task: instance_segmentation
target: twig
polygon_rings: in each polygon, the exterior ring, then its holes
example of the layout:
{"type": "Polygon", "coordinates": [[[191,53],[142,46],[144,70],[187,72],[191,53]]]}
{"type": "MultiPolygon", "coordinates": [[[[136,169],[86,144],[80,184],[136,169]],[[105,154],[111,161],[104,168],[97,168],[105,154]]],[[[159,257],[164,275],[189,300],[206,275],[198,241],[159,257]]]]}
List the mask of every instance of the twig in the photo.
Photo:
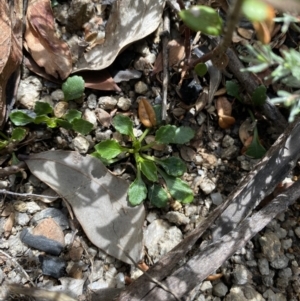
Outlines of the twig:
{"type": "Polygon", "coordinates": [[[162,44],[163,64],[163,89],[162,110],[162,120],[165,121],[167,116],[167,95],[168,91],[169,73],[168,67],[169,62],[168,47],[169,38],[170,30],[170,26],[169,11],[165,9],[164,16],[164,30],[162,34],[162,44]]]}
{"type": "Polygon", "coordinates": [[[26,277],[28,281],[33,285],[31,286],[35,286],[35,285],[28,274],[27,273],[17,261],[8,254],[5,252],[1,250],[0,251],[1,255],[2,254],[11,260],[21,271],[26,277]]]}
{"type": "Polygon", "coordinates": [[[26,167],[26,166],[25,162],[19,162],[18,164],[6,167],[2,169],[0,169],[0,178],[3,178],[8,176],[19,172],[25,169],[26,167]]]}
{"type": "Polygon", "coordinates": [[[32,197],[41,198],[56,199],[60,196],[56,195],[58,196],[50,196],[37,194],[25,193],[18,193],[9,191],[2,189],[0,189],[0,194],[6,194],[15,196],[26,197],[32,197]]]}

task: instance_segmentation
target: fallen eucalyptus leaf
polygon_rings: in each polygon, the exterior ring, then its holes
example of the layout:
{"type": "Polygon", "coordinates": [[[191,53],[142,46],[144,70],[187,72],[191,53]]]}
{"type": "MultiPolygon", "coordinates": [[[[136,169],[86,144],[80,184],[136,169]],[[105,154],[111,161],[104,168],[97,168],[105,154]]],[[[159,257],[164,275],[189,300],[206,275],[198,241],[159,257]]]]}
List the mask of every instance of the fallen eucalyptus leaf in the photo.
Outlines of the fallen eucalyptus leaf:
{"type": "Polygon", "coordinates": [[[129,186],[127,182],[111,174],[99,160],[89,155],[83,156],[76,152],[68,151],[48,151],[30,156],[26,163],[33,174],[38,178],[49,186],[61,196],[68,201],[73,210],[75,215],[87,236],[93,244],[100,248],[110,255],[127,263],[132,264],[130,260],[117,245],[120,245],[137,262],[141,259],[143,235],[142,231],[145,215],[144,205],[132,207],[127,203],[127,193],[129,186]]]}
{"type": "Polygon", "coordinates": [[[122,49],[126,46],[147,36],[157,29],[161,21],[165,0],[159,0],[155,1],[147,0],[143,1],[129,0],[118,0],[113,3],[105,29],[105,40],[103,44],[96,46],[79,59],[76,71],[83,70],[102,70],[111,64],[122,49]]]}

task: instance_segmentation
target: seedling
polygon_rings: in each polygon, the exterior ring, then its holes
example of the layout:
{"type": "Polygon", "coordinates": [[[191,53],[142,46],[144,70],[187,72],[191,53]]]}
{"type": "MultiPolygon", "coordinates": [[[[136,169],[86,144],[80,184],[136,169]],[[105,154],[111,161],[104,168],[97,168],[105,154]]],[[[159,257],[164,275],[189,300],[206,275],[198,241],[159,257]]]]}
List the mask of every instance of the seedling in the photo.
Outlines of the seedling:
{"type": "Polygon", "coordinates": [[[10,145],[14,145],[22,141],[25,137],[27,133],[26,129],[22,128],[15,128],[12,130],[11,137],[7,137],[6,135],[1,132],[0,133],[0,137],[2,137],[2,139],[0,139],[0,150],[1,150],[9,146],[10,145]]]}
{"type": "MultiPolygon", "coordinates": [[[[54,111],[50,104],[43,102],[36,102],[34,109],[34,111],[24,110],[14,110],[10,115],[10,120],[17,126],[22,126],[26,125],[30,123],[40,124],[45,123],[49,128],[62,127],[67,129],[71,129],[83,135],[87,134],[92,130],[93,126],[91,123],[81,118],[82,114],[80,111],[73,109],[68,110],[63,116],[59,118],[54,116],[54,111]]],[[[64,95],[65,100],[67,101],[80,98],[83,94],[84,90],[84,81],[82,77],[78,76],[69,77],[63,84],[62,88],[64,95]]]]}
{"type": "Polygon", "coordinates": [[[132,155],[135,161],[137,170],[136,174],[136,178],[130,186],[128,191],[129,201],[133,206],[138,205],[148,197],[151,203],[157,207],[165,207],[170,199],[176,200],[182,203],[190,203],[193,199],[193,192],[187,183],[180,179],[186,170],[186,165],[180,158],[171,156],[162,159],[151,156],[145,153],[152,147],[156,145],[167,144],[184,144],[190,141],[194,136],[194,131],[189,127],[184,126],[178,127],[171,125],[160,126],[155,133],[155,141],[149,144],[145,144],[144,140],[147,135],[157,124],[157,120],[155,111],[144,98],[139,104],[139,116],[143,124],[147,127],[140,138],[136,138],[133,131],[133,123],[129,117],[122,115],[116,115],[113,120],[112,124],[118,132],[130,138],[131,146],[123,146],[118,142],[114,140],[107,140],[95,145],[96,152],[92,154],[108,165],[117,161],[119,156],[127,156],[132,155]]]}

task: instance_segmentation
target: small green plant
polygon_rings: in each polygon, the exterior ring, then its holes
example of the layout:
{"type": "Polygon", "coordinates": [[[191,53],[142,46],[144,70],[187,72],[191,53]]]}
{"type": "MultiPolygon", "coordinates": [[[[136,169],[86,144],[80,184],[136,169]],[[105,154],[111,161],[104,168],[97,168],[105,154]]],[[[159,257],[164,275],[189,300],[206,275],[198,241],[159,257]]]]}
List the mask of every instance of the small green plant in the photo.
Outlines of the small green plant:
{"type": "MultiPolygon", "coordinates": [[[[136,174],[136,178],[130,186],[128,191],[129,201],[132,205],[138,205],[148,197],[152,204],[160,208],[166,206],[169,200],[173,199],[183,203],[190,203],[193,199],[193,192],[187,183],[180,179],[186,170],[186,165],[179,157],[156,158],[145,153],[153,146],[159,144],[183,144],[189,142],[194,136],[194,132],[191,128],[183,126],[179,127],[172,125],[161,126],[156,130],[155,137],[155,141],[149,144],[144,144],[143,141],[153,126],[155,126],[155,121],[149,122],[150,127],[145,130],[140,138],[135,138],[133,130],[133,123],[129,117],[122,115],[116,115],[113,120],[113,125],[118,132],[129,137],[132,145],[128,147],[123,146],[118,142],[114,140],[109,140],[103,141],[96,145],[93,155],[101,160],[107,165],[115,162],[118,160],[117,156],[121,155],[132,155],[135,160],[137,170],[136,174]]],[[[151,109],[147,108],[149,113],[151,109]]]]}
{"type": "Polygon", "coordinates": [[[1,150],[7,147],[11,144],[14,145],[20,142],[26,137],[27,131],[26,129],[22,128],[15,128],[12,130],[11,137],[7,137],[6,135],[1,132],[0,133],[0,137],[2,137],[2,139],[0,139],[0,150],[1,150]]]}
{"type": "MultiPolygon", "coordinates": [[[[92,130],[93,126],[91,123],[81,118],[82,114],[80,111],[73,109],[68,110],[63,116],[59,118],[54,116],[54,111],[50,104],[43,102],[36,102],[35,106],[33,111],[23,109],[17,110],[12,111],[9,117],[13,124],[17,126],[22,126],[26,125],[30,123],[41,124],[46,124],[49,128],[62,127],[67,129],[71,129],[83,135],[87,134],[92,130]]],[[[80,98],[83,94],[84,90],[84,80],[79,75],[70,77],[63,83],[62,88],[66,102],[67,101],[80,98]]]]}

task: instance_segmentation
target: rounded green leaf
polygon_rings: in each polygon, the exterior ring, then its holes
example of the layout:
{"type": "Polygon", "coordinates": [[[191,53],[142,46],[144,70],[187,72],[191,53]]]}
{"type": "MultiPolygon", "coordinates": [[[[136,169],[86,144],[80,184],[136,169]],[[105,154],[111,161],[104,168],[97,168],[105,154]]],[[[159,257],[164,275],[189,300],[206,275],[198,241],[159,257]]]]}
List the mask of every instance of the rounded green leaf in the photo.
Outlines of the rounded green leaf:
{"type": "Polygon", "coordinates": [[[82,77],[80,76],[75,75],[68,78],[62,85],[62,90],[64,94],[64,97],[66,101],[72,100],[80,98],[83,94],[85,87],[85,83],[82,77]]]}
{"type": "Polygon", "coordinates": [[[169,198],[167,193],[161,186],[157,184],[150,185],[152,186],[148,188],[148,198],[153,205],[159,208],[163,208],[164,207],[168,204],[169,198]]]}
{"type": "Polygon", "coordinates": [[[133,132],[133,123],[131,119],[127,116],[120,114],[118,115],[116,115],[113,119],[113,125],[118,132],[124,135],[127,135],[131,137],[132,138],[134,137],[133,132]]]}
{"type": "Polygon", "coordinates": [[[166,144],[173,143],[174,135],[175,137],[176,127],[171,125],[165,125],[167,126],[162,126],[156,131],[155,140],[156,141],[159,143],[166,144]]]}
{"type": "Polygon", "coordinates": [[[169,157],[169,158],[158,160],[157,163],[164,168],[164,169],[167,173],[168,174],[175,177],[182,176],[183,174],[186,170],[186,165],[180,158],[174,157],[169,157]]]}
{"type": "Polygon", "coordinates": [[[245,153],[248,156],[255,159],[260,159],[265,155],[266,151],[266,150],[262,145],[259,140],[258,132],[256,126],[254,130],[254,135],[252,141],[250,145],[247,149],[245,153]]]}
{"type": "Polygon", "coordinates": [[[198,63],[195,67],[194,69],[197,75],[201,77],[202,77],[207,73],[208,69],[205,63],[198,63]]]}
{"type": "Polygon", "coordinates": [[[44,115],[51,114],[53,112],[53,108],[51,107],[49,103],[43,102],[36,102],[35,104],[34,111],[38,117],[40,115],[44,115]]]}
{"type": "Polygon", "coordinates": [[[129,203],[134,206],[141,204],[146,198],[147,196],[147,188],[145,184],[141,178],[137,177],[133,183],[129,186],[128,195],[129,199],[129,203]]]}
{"type": "Polygon", "coordinates": [[[242,6],[242,11],[245,16],[251,21],[263,21],[269,18],[269,7],[267,4],[260,0],[244,0],[242,6]]]}
{"type": "Polygon", "coordinates": [[[176,128],[175,133],[175,135],[172,143],[179,144],[184,144],[188,142],[193,138],[195,134],[194,130],[189,127],[184,126],[180,126],[182,127],[176,128]]]}
{"type": "Polygon", "coordinates": [[[34,121],[34,118],[30,117],[28,114],[21,110],[15,110],[17,111],[13,111],[10,115],[10,119],[14,125],[19,126],[23,126],[28,124],[34,121]]]}
{"type": "Polygon", "coordinates": [[[72,129],[72,125],[69,121],[61,119],[56,119],[57,126],[64,128],[68,130],[71,130],[72,129]]]}
{"type": "Polygon", "coordinates": [[[16,128],[14,129],[13,129],[11,138],[16,141],[22,141],[25,137],[27,133],[27,130],[23,128],[16,128]]]}
{"type": "Polygon", "coordinates": [[[223,22],[221,18],[215,10],[209,7],[199,5],[201,6],[193,6],[189,9],[180,11],[179,15],[185,24],[193,30],[196,31],[200,31],[207,35],[219,36],[222,32],[223,22]]]}
{"type": "Polygon", "coordinates": [[[140,157],[140,163],[139,161],[140,167],[140,168],[142,172],[146,177],[149,181],[155,182],[158,180],[157,175],[157,168],[154,162],[150,161],[146,159],[144,159],[140,157]]]}
{"type": "Polygon", "coordinates": [[[71,123],[74,119],[80,119],[82,115],[83,114],[79,111],[75,109],[71,109],[69,110],[68,110],[66,114],[62,117],[65,119],[69,122],[71,123]]]}
{"type": "Polygon", "coordinates": [[[261,85],[255,89],[252,95],[252,98],[253,104],[259,106],[264,105],[265,101],[266,103],[267,96],[266,92],[267,90],[265,86],[261,85]]]}
{"type": "Polygon", "coordinates": [[[98,154],[100,154],[100,156],[107,160],[109,160],[116,157],[117,156],[121,153],[127,150],[127,149],[121,146],[117,141],[113,140],[105,140],[107,141],[103,141],[95,145],[95,148],[98,154]]]}
{"type": "Polygon", "coordinates": [[[93,128],[93,124],[85,120],[81,119],[74,119],[71,123],[72,125],[72,129],[77,132],[83,135],[87,135],[93,128]]]}

